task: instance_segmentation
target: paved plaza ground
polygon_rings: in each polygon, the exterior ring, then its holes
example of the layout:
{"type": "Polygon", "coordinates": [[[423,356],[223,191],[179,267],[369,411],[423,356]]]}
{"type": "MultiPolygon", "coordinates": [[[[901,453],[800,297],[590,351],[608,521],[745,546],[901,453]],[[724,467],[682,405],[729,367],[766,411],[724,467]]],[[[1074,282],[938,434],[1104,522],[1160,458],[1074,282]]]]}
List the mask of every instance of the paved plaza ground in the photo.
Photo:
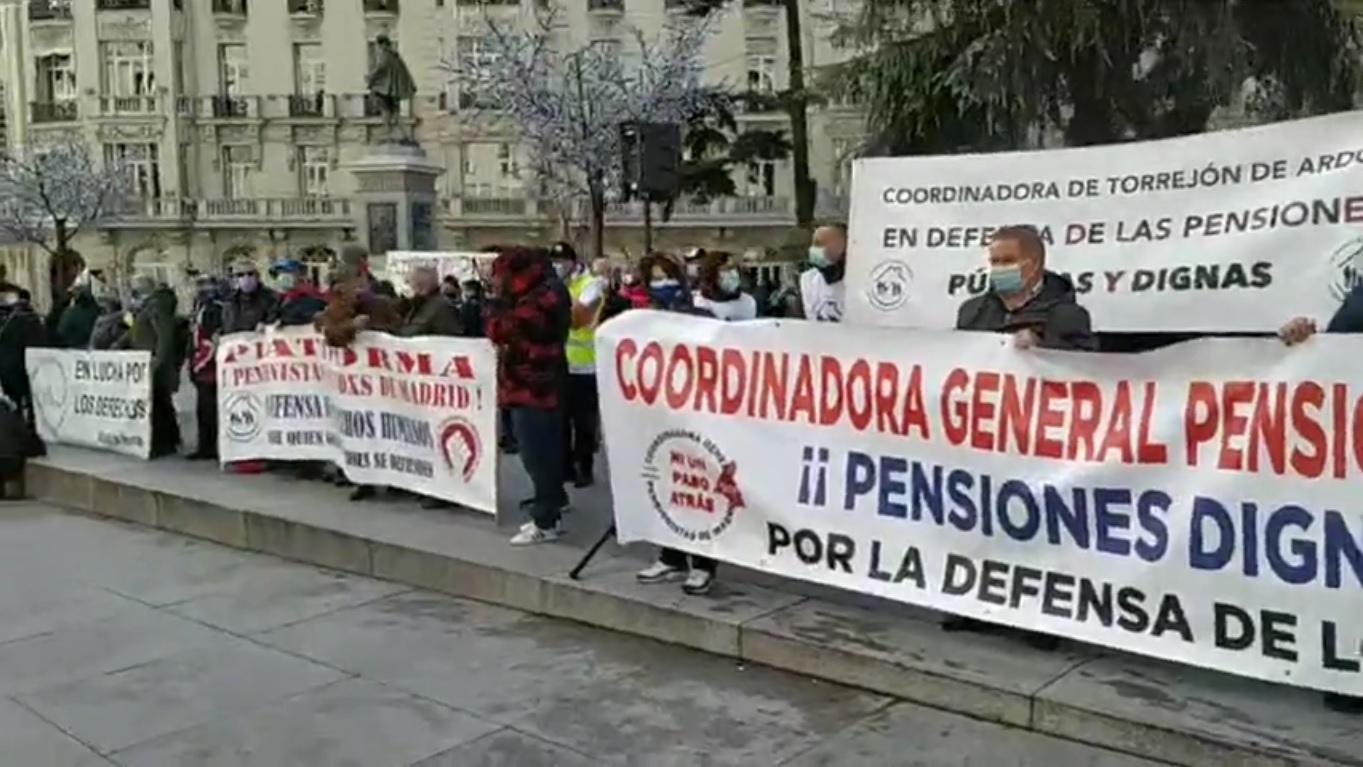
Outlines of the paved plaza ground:
{"type": "Polygon", "coordinates": [[[241,551],[32,503],[0,504],[0,728],[0,763],[19,767],[207,765],[429,766],[742,765],[1094,765],[1132,767],[1150,762],[900,702],[882,696],[651,641],[241,551]]]}

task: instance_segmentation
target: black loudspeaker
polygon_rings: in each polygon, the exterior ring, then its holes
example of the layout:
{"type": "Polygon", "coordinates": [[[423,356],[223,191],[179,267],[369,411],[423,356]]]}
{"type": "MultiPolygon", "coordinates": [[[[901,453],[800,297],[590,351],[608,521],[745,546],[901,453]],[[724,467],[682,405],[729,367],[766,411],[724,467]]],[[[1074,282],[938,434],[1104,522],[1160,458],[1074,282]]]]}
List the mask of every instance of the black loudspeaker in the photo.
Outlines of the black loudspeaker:
{"type": "Polygon", "coordinates": [[[668,200],[675,196],[680,179],[681,145],[681,130],[679,125],[658,123],[631,123],[621,125],[623,195],[628,199],[640,197],[655,201],[668,200]]]}

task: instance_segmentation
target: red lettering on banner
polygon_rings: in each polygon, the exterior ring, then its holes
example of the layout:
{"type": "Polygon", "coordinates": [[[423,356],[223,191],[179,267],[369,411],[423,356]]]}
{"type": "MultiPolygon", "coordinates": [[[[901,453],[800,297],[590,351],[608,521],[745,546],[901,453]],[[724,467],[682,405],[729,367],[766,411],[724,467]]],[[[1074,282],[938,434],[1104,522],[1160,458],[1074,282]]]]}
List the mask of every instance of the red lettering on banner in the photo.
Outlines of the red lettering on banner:
{"type": "Polygon", "coordinates": [[[1221,432],[1221,444],[1218,462],[1218,469],[1241,471],[1244,466],[1244,452],[1232,446],[1232,438],[1246,436],[1250,422],[1249,408],[1254,398],[1254,387],[1252,383],[1243,381],[1225,383],[1222,393],[1222,405],[1224,416],[1221,432]]]}
{"type": "Polygon", "coordinates": [[[721,355],[721,383],[720,412],[726,415],[733,415],[740,411],[745,400],[744,392],[747,388],[747,369],[741,352],[733,349],[724,349],[721,355]]]}
{"type": "Polygon", "coordinates": [[[1194,381],[1189,383],[1184,412],[1184,427],[1186,458],[1186,464],[1195,468],[1198,464],[1199,445],[1210,441],[1215,437],[1219,412],[1215,387],[1210,383],[1203,381],[1194,381]]]}
{"type": "Polygon", "coordinates": [[[1064,412],[1053,406],[1066,397],[1066,388],[1064,382],[1041,380],[1041,390],[1039,412],[1036,423],[1035,455],[1059,460],[1062,454],[1062,441],[1047,435],[1051,429],[1062,427],[1064,422],[1064,412]]]}
{"type": "Polygon", "coordinates": [[[662,385],[664,352],[661,345],[656,341],[647,343],[641,355],[637,368],[639,379],[639,391],[644,402],[651,405],[656,401],[660,389],[662,385]],[[653,363],[651,373],[646,370],[649,362],[653,363]]]}
{"type": "Polygon", "coordinates": [[[789,420],[794,421],[802,418],[808,423],[813,425],[816,421],[814,403],[814,385],[812,365],[809,357],[802,355],[799,363],[794,392],[790,408],[789,420]]]}
{"type": "Polygon", "coordinates": [[[972,400],[970,426],[970,445],[977,449],[991,451],[995,449],[994,434],[987,429],[993,424],[996,412],[995,397],[986,398],[982,395],[998,395],[1000,380],[999,374],[991,371],[981,371],[976,376],[972,400]]]}
{"type": "Polygon", "coordinates": [[[836,357],[824,356],[820,360],[820,386],[822,393],[819,404],[819,424],[826,426],[834,424],[841,419],[843,408],[843,390],[840,384],[840,375],[839,362],[836,357]]]}
{"type": "Polygon", "coordinates": [[[669,408],[676,410],[683,409],[689,400],[695,377],[694,364],[691,356],[689,347],[679,345],[673,348],[667,374],[663,378],[666,402],[669,408]]]}
{"type": "Polygon", "coordinates": [[[1091,461],[1095,456],[1095,437],[1101,421],[1101,409],[1102,395],[1098,385],[1090,381],[1076,381],[1071,383],[1071,421],[1066,448],[1067,460],[1076,460],[1091,461]]]}
{"type": "Polygon", "coordinates": [[[1285,383],[1279,383],[1273,386],[1272,398],[1269,394],[1269,384],[1260,383],[1253,413],[1248,448],[1248,469],[1252,472],[1259,472],[1261,451],[1267,449],[1271,471],[1280,476],[1285,471],[1286,423],[1286,409],[1285,404],[1287,387],[1285,383]]]}
{"type": "Polygon", "coordinates": [[[1325,400],[1325,390],[1314,382],[1305,382],[1297,387],[1293,397],[1292,415],[1291,419],[1293,430],[1313,449],[1308,455],[1299,448],[1293,450],[1290,464],[1297,473],[1306,478],[1315,478],[1320,476],[1324,470],[1326,459],[1326,435],[1323,428],[1308,412],[1308,406],[1318,412],[1323,407],[1325,400]]]}
{"type": "Polygon", "coordinates": [[[719,368],[717,356],[713,348],[706,346],[699,346],[696,351],[696,385],[693,409],[698,410],[707,409],[712,412],[716,410],[716,389],[718,382],[719,368]]]}
{"type": "Polygon", "coordinates": [[[637,355],[637,344],[631,339],[623,339],[617,344],[615,356],[617,383],[622,394],[626,401],[633,401],[638,395],[638,389],[631,381],[625,370],[625,365],[637,355]]]}
{"type": "MultiPolygon", "coordinates": [[[[1095,458],[1099,462],[1111,461],[1110,454],[1115,451],[1119,460],[1126,465],[1134,462],[1131,431],[1132,411],[1130,386],[1128,381],[1117,381],[1115,399],[1109,415],[1101,445],[1095,458]]],[[[1154,405],[1153,386],[1146,403],[1143,426],[1148,428],[1149,411],[1154,405]]]]}
{"type": "MultiPolygon", "coordinates": [[[[1147,381],[1144,385],[1145,394],[1139,424],[1139,445],[1137,449],[1137,461],[1142,464],[1163,464],[1168,462],[1168,447],[1163,443],[1154,441],[1151,436],[1151,428],[1155,422],[1154,414],[1158,391],[1157,383],[1153,381],[1147,381]]],[[[1118,387],[1124,390],[1126,382],[1120,382],[1118,387]]]]}
{"type": "Polygon", "coordinates": [[[941,407],[944,435],[952,445],[959,446],[965,442],[969,434],[968,408],[965,399],[956,402],[954,408],[952,402],[954,393],[963,392],[969,386],[970,376],[960,368],[954,368],[948,375],[942,387],[941,407]]]}
{"type": "Polygon", "coordinates": [[[1037,380],[1029,377],[1025,380],[1024,393],[1019,397],[1016,377],[1011,373],[1005,375],[1000,413],[999,439],[998,452],[1008,452],[1008,438],[1010,434],[1017,453],[1025,455],[1029,454],[1031,442],[1030,424],[1036,407],[1037,380]]]}

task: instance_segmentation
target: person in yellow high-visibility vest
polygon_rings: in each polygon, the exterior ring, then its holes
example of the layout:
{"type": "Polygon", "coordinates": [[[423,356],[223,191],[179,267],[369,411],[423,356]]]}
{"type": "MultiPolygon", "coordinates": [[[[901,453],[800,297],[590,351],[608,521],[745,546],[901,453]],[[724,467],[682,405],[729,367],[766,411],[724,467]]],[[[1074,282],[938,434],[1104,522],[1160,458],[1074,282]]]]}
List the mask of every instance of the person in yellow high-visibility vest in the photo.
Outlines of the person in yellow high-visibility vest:
{"type": "Polygon", "coordinates": [[[572,323],[566,346],[568,373],[563,400],[565,422],[564,439],[565,480],[571,480],[576,488],[586,488],[594,484],[594,457],[597,449],[600,417],[596,373],[595,334],[600,318],[606,292],[605,280],[578,260],[576,252],[570,244],[561,241],[550,250],[555,270],[563,281],[572,300],[572,323]]]}

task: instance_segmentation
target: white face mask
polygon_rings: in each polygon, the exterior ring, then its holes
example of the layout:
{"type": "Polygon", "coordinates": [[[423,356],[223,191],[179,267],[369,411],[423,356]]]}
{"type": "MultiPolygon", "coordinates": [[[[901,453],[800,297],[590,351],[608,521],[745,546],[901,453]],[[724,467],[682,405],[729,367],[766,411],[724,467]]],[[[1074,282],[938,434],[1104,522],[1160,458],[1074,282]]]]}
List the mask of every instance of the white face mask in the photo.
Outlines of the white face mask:
{"type": "Polygon", "coordinates": [[[554,261],[553,266],[556,273],[560,279],[566,279],[572,274],[574,266],[573,262],[559,260],[561,261],[554,261]]]}

